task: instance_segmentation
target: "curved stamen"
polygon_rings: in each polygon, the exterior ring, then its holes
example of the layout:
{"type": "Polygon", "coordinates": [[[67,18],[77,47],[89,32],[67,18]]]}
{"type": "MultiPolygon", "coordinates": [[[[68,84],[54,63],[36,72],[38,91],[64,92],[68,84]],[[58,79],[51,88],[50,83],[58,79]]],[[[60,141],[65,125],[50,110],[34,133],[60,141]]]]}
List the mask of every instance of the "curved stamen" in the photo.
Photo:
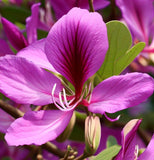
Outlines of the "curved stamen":
{"type": "Polygon", "coordinates": [[[72,110],[82,101],[85,91],[85,89],[81,96],[79,100],[78,101],[77,100],[75,104],[71,105],[71,104],[75,99],[75,97],[73,97],[68,103],[66,92],[64,88],[63,89],[63,95],[62,95],[60,91],[59,95],[59,102],[57,102],[58,100],[55,99],[54,93],[56,88],[56,84],[54,84],[52,91],[52,97],[53,103],[54,103],[56,107],[62,111],[68,111],[72,110]],[[63,96],[63,98],[61,97],[63,96]]]}
{"type": "Polygon", "coordinates": [[[64,101],[67,107],[68,105],[69,107],[69,104],[67,100],[65,89],[63,87],[63,91],[64,101]]]}
{"type": "Polygon", "coordinates": [[[114,119],[111,118],[107,116],[105,112],[104,111],[104,115],[109,121],[113,122],[119,120],[120,116],[121,115],[118,116],[114,119]]]}
{"type": "MultiPolygon", "coordinates": [[[[86,98],[85,99],[89,98],[88,99],[89,104],[90,103],[91,97],[92,87],[91,89],[92,83],[90,81],[89,86],[87,92],[86,98]]],[[[86,87],[87,89],[87,86],[86,87]]]]}
{"type": "Polygon", "coordinates": [[[55,99],[54,94],[56,87],[57,84],[54,84],[52,91],[51,95],[52,94],[51,98],[52,97],[53,102],[58,109],[62,111],[65,109],[61,108],[61,106],[56,103],[55,99]]]}
{"type": "Polygon", "coordinates": [[[75,99],[75,96],[73,99],[68,102],[69,106],[75,99]]]}
{"type": "Polygon", "coordinates": [[[62,108],[67,109],[64,104],[62,100],[62,96],[60,91],[59,96],[60,103],[62,108]]]}
{"type": "Polygon", "coordinates": [[[59,97],[60,105],[55,99],[54,93],[56,88],[56,84],[55,83],[52,90],[52,94],[51,92],[52,96],[52,98],[53,102],[57,108],[61,110],[62,111],[68,111],[72,110],[76,107],[79,102],[79,100],[82,101],[79,99],[73,106],[69,104],[71,104],[71,101],[72,103],[75,98],[73,98],[68,104],[66,94],[66,92],[64,88],[63,91],[64,96],[63,94],[64,100],[64,101],[63,103],[61,92],[59,93],[59,97]],[[65,105],[64,103],[65,101],[65,105]]]}

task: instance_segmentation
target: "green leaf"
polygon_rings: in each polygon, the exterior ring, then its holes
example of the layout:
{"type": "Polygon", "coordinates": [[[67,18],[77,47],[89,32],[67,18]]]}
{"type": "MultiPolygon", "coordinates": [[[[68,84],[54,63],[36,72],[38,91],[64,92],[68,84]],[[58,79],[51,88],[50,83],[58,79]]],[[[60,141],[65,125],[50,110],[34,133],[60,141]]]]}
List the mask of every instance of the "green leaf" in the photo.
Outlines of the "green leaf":
{"type": "Polygon", "coordinates": [[[2,160],[11,160],[11,158],[9,157],[3,157],[2,160]]]}
{"type": "Polygon", "coordinates": [[[106,24],[107,26],[108,38],[109,44],[109,48],[106,54],[105,60],[104,61],[100,69],[99,69],[97,73],[97,77],[99,78],[99,81],[101,81],[111,76],[115,75],[119,75],[135,58],[143,49],[145,45],[143,42],[140,42],[130,49],[130,48],[132,44],[132,40],[131,35],[128,29],[122,22],[118,21],[111,21],[106,24]]]}
{"type": "Polygon", "coordinates": [[[0,93],[0,99],[3,99],[3,95],[4,94],[0,93]]]}
{"type": "Polygon", "coordinates": [[[30,16],[31,13],[29,9],[28,11],[27,9],[23,7],[19,7],[14,5],[10,6],[4,6],[0,8],[0,14],[4,17],[10,21],[14,23],[16,22],[25,23],[25,19],[29,16],[30,16]]]}
{"type": "Polygon", "coordinates": [[[108,148],[104,150],[100,153],[97,155],[90,158],[90,160],[112,160],[113,157],[117,155],[121,148],[122,147],[118,145],[114,145],[114,146],[108,148]]]}
{"type": "Polygon", "coordinates": [[[111,136],[109,136],[107,140],[106,147],[108,148],[112,146],[117,144],[117,141],[115,137],[111,136]]]}
{"type": "Polygon", "coordinates": [[[115,75],[117,75],[121,73],[136,57],[144,48],[145,47],[145,43],[143,42],[139,42],[126,52],[125,54],[118,58],[120,59],[117,60],[117,64],[114,66],[116,67],[115,70],[115,75]]]}

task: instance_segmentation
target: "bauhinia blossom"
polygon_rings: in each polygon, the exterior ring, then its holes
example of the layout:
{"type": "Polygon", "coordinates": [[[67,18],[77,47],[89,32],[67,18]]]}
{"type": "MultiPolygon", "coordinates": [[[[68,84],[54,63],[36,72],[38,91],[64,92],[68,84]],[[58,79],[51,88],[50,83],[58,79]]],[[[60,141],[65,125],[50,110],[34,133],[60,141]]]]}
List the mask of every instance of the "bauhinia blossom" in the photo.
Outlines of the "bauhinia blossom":
{"type": "Polygon", "coordinates": [[[146,43],[146,47],[145,48],[140,55],[133,64],[132,67],[136,69],[138,71],[147,72],[151,71],[150,72],[154,73],[154,67],[152,67],[152,65],[154,62],[154,9],[153,0],[116,0],[117,6],[121,9],[122,13],[123,20],[129,28],[131,32],[134,39],[134,43],[137,43],[138,41],[142,41],[146,43]]]}
{"type": "Polygon", "coordinates": [[[122,134],[122,147],[120,151],[116,157],[115,156],[115,160],[152,160],[154,156],[153,148],[154,146],[154,135],[153,135],[151,140],[145,151],[140,155],[138,157],[138,152],[139,150],[138,145],[136,140],[137,132],[138,129],[140,125],[141,121],[142,120],[134,119],[127,123],[123,130],[121,134],[122,134]]]}
{"type": "Polygon", "coordinates": [[[86,10],[77,8],[73,8],[52,27],[46,39],[38,41],[20,51],[17,56],[6,56],[0,58],[0,88],[1,92],[11,99],[19,103],[24,103],[38,105],[44,105],[54,103],[59,110],[44,110],[27,112],[24,116],[14,121],[7,131],[5,138],[9,145],[13,145],[34,144],[39,145],[51,140],[53,140],[63,132],[70,120],[74,111],[78,105],[83,105],[83,107],[87,107],[90,112],[104,114],[105,112],[112,113],[131,107],[140,103],[147,99],[153,92],[154,88],[154,81],[149,75],[140,73],[132,73],[124,75],[110,77],[99,84],[92,90],[91,84],[85,83],[89,78],[94,75],[103,63],[108,46],[107,31],[106,26],[101,17],[98,13],[90,13],[86,10]],[[73,92],[66,84],[56,77],[49,71],[53,69],[58,73],[55,74],[60,74],[70,83],[75,87],[73,92]]]}

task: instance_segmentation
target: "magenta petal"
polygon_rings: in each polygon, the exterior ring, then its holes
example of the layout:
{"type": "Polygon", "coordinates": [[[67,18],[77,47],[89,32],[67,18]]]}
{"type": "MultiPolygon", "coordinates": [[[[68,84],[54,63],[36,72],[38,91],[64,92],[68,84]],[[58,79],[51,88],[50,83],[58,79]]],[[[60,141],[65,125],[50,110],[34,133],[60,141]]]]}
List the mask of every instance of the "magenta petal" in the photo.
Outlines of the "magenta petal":
{"type": "MultiPolygon", "coordinates": [[[[111,3],[107,0],[93,0],[94,9],[96,10],[101,9],[105,7],[111,3]]],[[[87,0],[78,0],[78,3],[76,7],[79,7],[85,9],[83,8],[88,9],[89,9],[89,4],[87,0]]]]}
{"type": "Polygon", "coordinates": [[[63,16],[51,29],[45,43],[45,52],[50,62],[56,70],[60,73],[73,84],[78,93],[82,87],[83,83],[99,69],[103,62],[106,52],[108,48],[108,43],[106,26],[101,17],[98,13],[90,13],[86,10],[81,9],[77,8],[73,8],[73,9],[69,11],[67,15],[63,16]]]}
{"type": "Polygon", "coordinates": [[[115,160],[135,160],[135,156],[136,156],[138,155],[135,155],[136,143],[136,137],[137,129],[139,128],[141,121],[142,120],[135,119],[130,121],[129,121],[124,128],[122,132],[122,147],[120,151],[116,157],[115,160]]]}
{"type": "Polygon", "coordinates": [[[154,157],[154,150],[153,152],[154,148],[154,135],[153,135],[149,144],[148,145],[146,150],[139,156],[138,160],[152,160],[154,157]]]}
{"type": "Polygon", "coordinates": [[[13,53],[10,48],[8,44],[7,44],[5,40],[0,39],[0,58],[1,56],[10,55],[8,54],[13,55],[13,53]]]}
{"type": "Polygon", "coordinates": [[[47,58],[45,52],[44,54],[44,49],[45,39],[42,39],[33,43],[27,47],[23,49],[17,53],[17,56],[26,58],[27,60],[31,61],[37,65],[41,67],[49,70],[55,72],[57,72],[49,62],[47,58]]]}
{"type": "Polygon", "coordinates": [[[38,4],[34,4],[31,8],[32,15],[26,19],[26,26],[27,38],[29,43],[35,42],[37,39],[37,31],[38,23],[39,13],[39,9],[40,3],[36,3],[38,4]]]}
{"type": "MultiPolygon", "coordinates": [[[[57,1],[53,0],[50,0],[51,4],[51,5],[53,8],[57,18],[59,18],[65,14],[67,14],[68,11],[74,7],[79,7],[85,9],[89,9],[89,4],[87,0],[55,0],[57,1]]],[[[95,0],[93,1],[94,7],[96,10],[99,9],[106,7],[109,3],[109,1],[105,0],[95,0]]]]}
{"type": "Polygon", "coordinates": [[[151,28],[153,22],[154,12],[153,0],[116,0],[118,6],[121,10],[123,15],[124,20],[126,21],[132,32],[135,37],[142,41],[144,41],[148,43],[148,39],[151,33],[150,32],[152,31],[151,28]]]}
{"type": "Polygon", "coordinates": [[[56,82],[57,86],[56,89],[57,89],[55,94],[56,94],[61,91],[61,84],[60,80],[50,73],[33,64],[32,62],[28,61],[24,58],[15,56],[6,56],[0,58],[0,88],[1,92],[11,99],[18,103],[27,104],[43,105],[48,104],[52,102],[51,94],[53,86],[56,82]]]}
{"type": "Polygon", "coordinates": [[[9,114],[5,112],[1,109],[0,110],[0,132],[5,133],[6,133],[7,130],[10,125],[14,120],[14,118],[9,115],[9,114]]]}
{"type": "Polygon", "coordinates": [[[24,116],[24,117],[19,118],[13,122],[7,131],[5,138],[6,140],[9,145],[22,145],[26,144],[28,145],[33,144],[40,145],[52,140],[53,140],[56,138],[61,134],[68,124],[72,116],[73,112],[64,112],[57,110],[40,110],[42,111],[33,112],[35,111],[27,112],[24,116]]]}
{"type": "Polygon", "coordinates": [[[18,28],[12,23],[6,19],[5,18],[1,18],[1,21],[3,25],[3,27],[8,39],[12,45],[16,50],[20,50],[28,45],[27,41],[26,40],[18,28]]]}
{"type": "Polygon", "coordinates": [[[129,74],[111,77],[105,80],[95,87],[92,93],[92,96],[90,104],[88,108],[91,112],[104,114],[104,112],[112,113],[131,107],[135,106],[146,100],[153,92],[154,88],[154,82],[153,78],[146,74],[138,73],[129,73],[129,74]]]}

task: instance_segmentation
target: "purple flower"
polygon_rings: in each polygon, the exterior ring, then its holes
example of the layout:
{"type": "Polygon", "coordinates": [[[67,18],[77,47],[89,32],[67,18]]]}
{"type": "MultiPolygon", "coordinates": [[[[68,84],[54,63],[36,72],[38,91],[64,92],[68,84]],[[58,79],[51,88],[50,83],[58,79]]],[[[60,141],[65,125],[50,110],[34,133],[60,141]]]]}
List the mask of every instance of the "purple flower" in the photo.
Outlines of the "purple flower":
{"type": "Polygon", "coordinates": [[[137,142],[136,139],[137,129],[138,129],[141,122],[141,120],[135,119],[127,123],[123,130],[121,134],[122,134],[122,147],[120,151],[116,157],[115,160],[132,160],[136,159],[141,160],[152,160],[154,156],[153,150],[154,144],[154,135],[152,138],[146,150],[138,157],[138,145],[135,143],[137,142]]]}
{"type": "Polygon", "coordinates": [[[68,14],[62,17],[51,29],[47,38],[34,43],[26,48],[20,51],[17,56],[7,56],[0,58],[0,88],[1,92],[11,99],[19,103],[24,103],[38,105],[45,105],[53,102],[59,110],[43,110],[35,112],[34,111],[28,112],[22,117],[13,122],[7,131],[5,138],[10,145],[34,144],[38,145],[42,144],[50,140],[54,140],[57,136],[61,134],[68,124],[76,107],[81,104],[88,108],[89,111],[106,115],[105,112],[112,113],[131,107],[140,103],[147,99],[153,92],[154,86],[154,82],[152,78],[146,74],[138,73],[134,73],[118,76],[110,77],[99,84],[92,90],[92,85],[85,82],[92,76],[93,76],[103,63],[108,46],[106,26],[101,17],[98,13],[90,13],[86,10],[77,8],[73,8],[68,14]],[[62,74],[61,75],[74,86],[74,92],[62,81],[49,72],[51,67],[57,71],[56,75],[62,74]],[[47,67],[47,70],[42,69],[47,67]]]}
{"type": "Polygon", "coordinates": [[[133,69],[144,72],[150,72],[154,73],[154,67],[149,65],[151,62],[154,63],[154,54],[153,56],[154,50],[154,9],[153,0],[116,0],[117,5],[121,10],[124,22],[127,24],[132,34],[134,41],[134,43],[137,43],[138,41],[142,41],[146,43],[146,47],[138,57],[132,66],[133,69]]]}
{"type": "MultiPolygon", "coordinates": [[[[57,19],[58,19],[68,12],[68,11],[74,7],[79,7],[85,9],[89,9],[89,7],[88,0],[62,0],[64,1],[58,0],[50,0],[51,4],[51,5],[53,8],[55,12],[57,19]]],[[[94,8],[97,10],[105,7],[111,3],[107,0],[93,0],[94,8]]]]}
{"type": "Polygon", "coordinates": [[[154,10],[153,1],[151,0],[128,0],[130,1],[124,0],[116,0],[118,6],[121,10],[122,11],[122,15],[124,19],[129,27],[131,31],[133,36],[137,39],[141,41],[143,41],[147,43],[147,45],[150,43],[148,43],[150,36],[152,39],[154,34],[153,30],[154,10]]]}
{"type": "Polygon", "coordinates": [[[37,29],[46,30],[44,31],[49,31],[50,29],[54,23],[54,21],[51,14],[51,7],[48,1],[46,1],[45,4],[45,9],[41,8],[40,7],[41,4],[39,3],[33,4],[31,8],[31,12],[32,12],[31,16],[26,19],[26,27],[27,37],[29,44],[30,44],[36,41],[37,39],[37,29]]]}

